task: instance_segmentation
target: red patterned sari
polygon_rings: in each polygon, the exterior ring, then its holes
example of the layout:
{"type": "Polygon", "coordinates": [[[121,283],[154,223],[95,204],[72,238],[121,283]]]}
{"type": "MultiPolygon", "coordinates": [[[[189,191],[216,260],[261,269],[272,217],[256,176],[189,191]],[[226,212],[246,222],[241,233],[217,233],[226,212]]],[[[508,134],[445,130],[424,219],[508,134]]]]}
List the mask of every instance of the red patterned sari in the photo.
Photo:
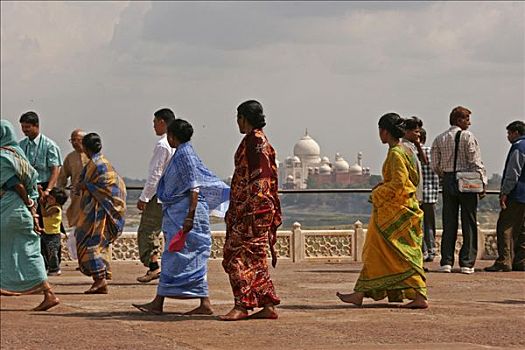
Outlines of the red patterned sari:
{"type": "Polygon", "coordinates": [[[278,180],[274,149],[269,143],[262,129],[254,129],[244,137],[235,155],[235,170],[231,184],[230,203],[226,218],[226,238],[223,255],[223,267],[228,274],[233,291],[235,301],[235,305],[250,309],[271,304],[276,305],[280,303],[269,275],[267,257],[267,247],[269,242],[272,258],[276,258],[273,246],[276,241],[277,228],[282,224],[280,202],[278,196],[278,180]]]}

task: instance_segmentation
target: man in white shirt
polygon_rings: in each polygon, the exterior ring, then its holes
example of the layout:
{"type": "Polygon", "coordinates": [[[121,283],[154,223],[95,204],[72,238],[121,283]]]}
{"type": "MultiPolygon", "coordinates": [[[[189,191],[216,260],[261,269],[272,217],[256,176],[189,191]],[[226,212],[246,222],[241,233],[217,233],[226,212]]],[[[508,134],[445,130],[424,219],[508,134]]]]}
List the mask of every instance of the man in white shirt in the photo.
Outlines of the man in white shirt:
{"type": "Polygon", "coordinates": [[[158,262],[160,251],[160,244],[159,235],[161,231],[162,223],[162,207],[156,196],[157,184],[164,170],[175,151],[168,143],[166,134],[168,125],[176,118],[174,114],[170,109],[164,108],[154,112],[153,124],[154,130],[157,136],[162,136],[157,142],[154,149],[152,158],[149,165],[149,171],[147,180],[139,199],[137,203],[137,207],[142,213],[137,235],[140,260],[148,269],[146,274],[137,278],[139,282],[146,283],[159,278],[160,274],[160,266],[158,262]]]}

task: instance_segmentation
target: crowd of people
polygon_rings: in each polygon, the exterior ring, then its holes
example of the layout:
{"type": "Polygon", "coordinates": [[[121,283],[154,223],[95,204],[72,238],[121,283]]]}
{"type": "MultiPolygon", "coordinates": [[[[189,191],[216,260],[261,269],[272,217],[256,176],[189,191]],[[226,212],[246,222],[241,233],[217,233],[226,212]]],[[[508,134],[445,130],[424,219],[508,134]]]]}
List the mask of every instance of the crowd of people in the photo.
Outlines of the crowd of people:
{"type": "MultiPolygon", "coordinates": [[[[207,266],[211,248],[210,214],[225,218],[226,232],[222,265],[230,280],[234,303],[231,310],[218,318],[225,321],[262,318],[278,319],[276,307],[280,302],[270,275],[267,252],[269,246],[272,267],[277,265],[277,255],[274,249],[278,228],[282,223],[275,152],[264,132],[266,120],[261,103],[251,99],[237,106],[237,124],[240,133],[245,135],[234,156],[235,169],[230,186],[221,181],[202,161],[192,146],[193,126],[187,121],[176,117],[172,110],[163,108],[153,114],[153,128],[158,138],[150,162],[147,180],[137,203],[141,218],[137,234],[140,259],[147,271],[136,279],[143,284],[159,279],[156,295],[150,303],[132,305],[145,313],[162,314],[165,298],[199,299],[199,305],[185,314],[210,315],[214,312],[208,293],[207,266]],[[164,236],[164,250],[160,245],[161,232],[164,236]]],[[[487,178],[477,138],[469,131],[471,112],[465,107],[455,107],[450,114],[450,128],[436,137],[431,146],[425,146],[427,136],[419,117],[404,118],[395,113],[384,114],[378,121],[380,141],[389,147],[382,171],[383,181],[373,188],[370,198],[372,212],[362,253],[363,266],[352,293],[336,293],[341,301],[360,306],[365,298],[395,302],[408,301],[403,308],[422,309],[429,307],[424,262],[434,261],[436,254],[435,237],[436,231],[435,206],[442,187],[443,209],[440,272],[452,273],[460,216],[463,240],[459,256],[460,273],[473,274],[477,254],[477,201],[485,196],[487,178]]],[[[70,202],[66,212],[68,244],[72,256],[78,260],[80,272],[92,278],[93,283],[85,294],[107,294],[109,289],[107,280],[111,280],[111,245],[123,231],[126,214],[126,187],[123,180],[102,152],[102,140],[98,134],[75,129],[70,139],[73,149],[62,162],[61,152],[55,142],[40,132],[40,121],[36,112],[26,112],[20,118],[21,129],[26,137],[19,142],[12,124],[2,119],[0,131],[1,294],[10,296],[43,293],[45,299],[33,310],[44,311],[60,304],[46,277],[60,275],[61,235],[67,233],[62,222],[63,206],[69,198],[70,202]]],[[[497,225],[498,259],[486,271],[525,271],[525,122],[516,120],[507,126],[508,141],[512,144],[505,163],[500,193],[500,214],[497,225]]]]}

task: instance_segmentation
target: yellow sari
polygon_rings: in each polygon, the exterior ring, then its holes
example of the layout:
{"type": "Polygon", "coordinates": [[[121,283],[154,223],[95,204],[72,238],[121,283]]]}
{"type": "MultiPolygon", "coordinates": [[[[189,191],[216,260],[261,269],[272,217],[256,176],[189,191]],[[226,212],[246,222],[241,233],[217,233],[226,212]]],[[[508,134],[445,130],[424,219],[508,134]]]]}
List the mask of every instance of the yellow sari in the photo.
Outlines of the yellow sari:
{"type": "Polygon", "coordinates": [[[414,300],[417,292],[427,299],[426,279],[423,268],[423,260],[421,247],[423,235],[421,224],[423,213],[419,208],[416,196],[416,189],[420,180],[416,163],[399,144],[390,148],[382,170],[383,178],[383,183],[374,189],[371,196],[373,210],[364,245],[362,258],[364,265],[354,289],[357,292],[364,292],[365,296],[378,300],[388,297],[389,302],[402,302],[405,298],[414,300]]]}

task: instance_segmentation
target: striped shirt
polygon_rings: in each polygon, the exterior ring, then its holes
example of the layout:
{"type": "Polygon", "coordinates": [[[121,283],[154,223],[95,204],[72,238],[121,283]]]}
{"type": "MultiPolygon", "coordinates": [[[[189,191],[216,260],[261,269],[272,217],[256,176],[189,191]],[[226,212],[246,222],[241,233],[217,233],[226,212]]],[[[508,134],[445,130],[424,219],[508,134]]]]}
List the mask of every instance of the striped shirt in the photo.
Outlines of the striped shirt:
{"type": "MultiPolygon", "coordinates": [[[[448,130],[436,137],[432,145],[431,154],[431,166],[435,173],[442,177],[444,173],[450,173],[454,172],[455,140],[456,133],[461,130],[458,126],[451,126],[448,130]]],[[[486,186],[487,181],[486,170],[481,159],[481,154],[479,144],[472,132],[466,130],[461,132],[461,137],[460,137],[456,171],[459,172],[478,172],[481,176],[483,182],[486,186]]]]}
{"type": "Polygon", "coordinates": [[[435,174],[430,165],[431,155],[431,146],[422,146],[422,149],[426,156],[430,164],[421,164],[423,180],[423,198],[422,203],[435,203],[438,201],[439,185],[439,177],[435,174]]]}

